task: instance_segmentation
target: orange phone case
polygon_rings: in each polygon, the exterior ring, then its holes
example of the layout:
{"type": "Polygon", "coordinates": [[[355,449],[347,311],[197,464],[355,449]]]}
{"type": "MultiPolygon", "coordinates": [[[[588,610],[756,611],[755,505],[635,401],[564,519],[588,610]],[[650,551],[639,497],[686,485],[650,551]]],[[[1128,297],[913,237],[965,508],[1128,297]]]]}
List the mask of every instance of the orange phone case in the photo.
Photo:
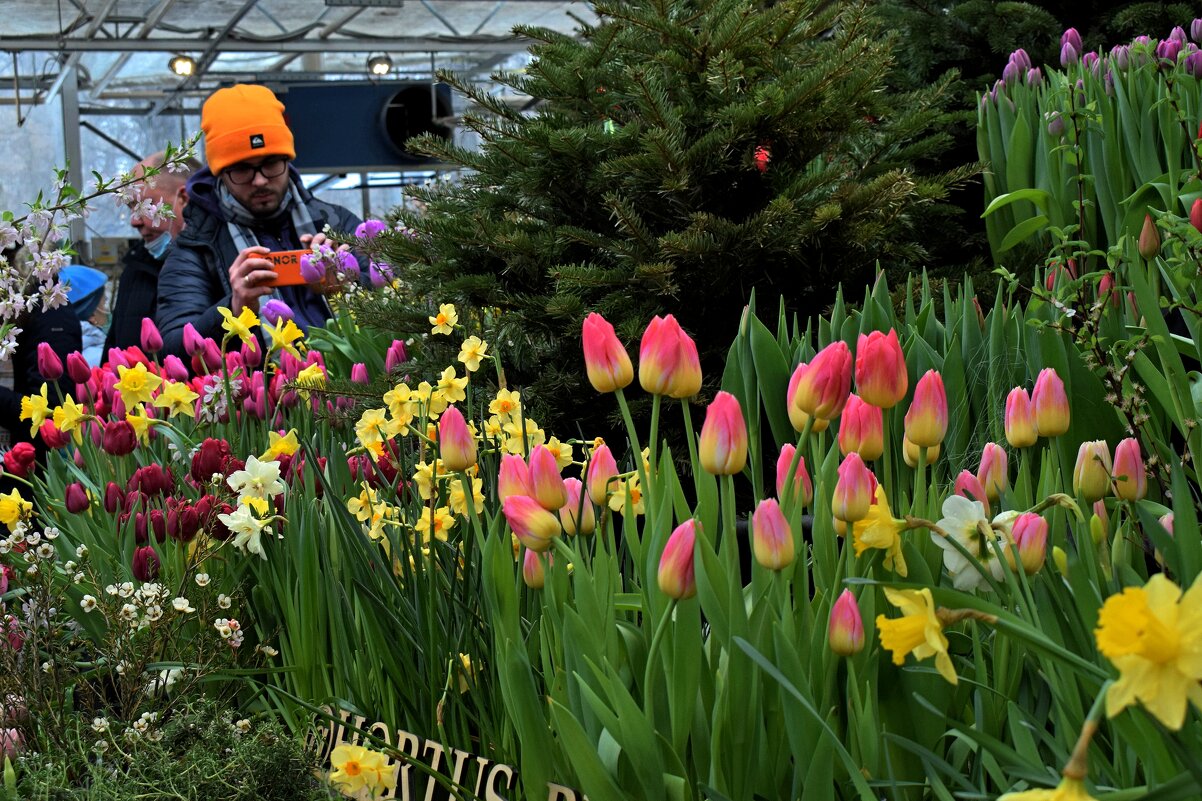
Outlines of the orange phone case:
{"type": "Polygon", "coordinates": [[[292,251],[273,252],[262,257],[271,261],[276,272],[276,278],[267,284],[271,286],[278,286],[301,285],[307,283],[300,273],[300,260],[302,256],[312,251],[304,250],[290,250],[292,251]]]}

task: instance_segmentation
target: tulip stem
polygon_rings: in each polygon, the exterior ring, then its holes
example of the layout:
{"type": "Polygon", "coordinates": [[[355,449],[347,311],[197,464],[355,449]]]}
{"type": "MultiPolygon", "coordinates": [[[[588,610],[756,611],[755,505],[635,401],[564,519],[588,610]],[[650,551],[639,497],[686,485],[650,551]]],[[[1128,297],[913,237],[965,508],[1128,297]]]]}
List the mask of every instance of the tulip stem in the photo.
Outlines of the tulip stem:
{"type": "Polygon", "coordinates": [[[664,636],[669,622],[674,614],[678,599],[671,598],[666,609],[658,622],[650,644],[648,650],[644,676],[644,711],[649,721],[654,729],[654,713],[652,699],[652,674],[660,644],[664,636]]]}
{"type": "Polygon", "coordinates": [[[789,511],[793,509],[792,504],[800,497],[804,498],[804,488],[799,485],[796,475],[800,462],[803,457],[803,452],[812,430],[815,417],[808,416],[802,430],[787,473],[788,480],[783,497],[779,500],[783,503],[787,502],[789,511]]]}
{"type": "Polygon", "coordinates": [[[882,427],[882,441],[884,448],[881,458],[883,463],[884,483],[886,490],[886,497],[896,497],[896,488],[892,482],[892,457],[893,453],[888,432],[891,409],[881,409],[882,427]]]}
{"type": "Polygon", "coordinates": [[[919,514],[926,516],[926,471],[928,447],[919,445],[917,462],[915,468],[915,480],[913,509],[919,514]]]}
{"type": "Polygon", "coordinates": [[[660,413],[662,404],[662,396],[657,394],[652,396],[652,408],[650,425],[649,444],[649,461],[652,477],[658,475],[658,434],[660,413]]]}
{"type": "Polygon", "coordinates": [[[635,466],[643,492],[646,493],[648,486],[643,464],[642,450],[639,444],[638,436],[622,388],[617,388],[615,393],[631,444],[633,446],[635,466]]]}

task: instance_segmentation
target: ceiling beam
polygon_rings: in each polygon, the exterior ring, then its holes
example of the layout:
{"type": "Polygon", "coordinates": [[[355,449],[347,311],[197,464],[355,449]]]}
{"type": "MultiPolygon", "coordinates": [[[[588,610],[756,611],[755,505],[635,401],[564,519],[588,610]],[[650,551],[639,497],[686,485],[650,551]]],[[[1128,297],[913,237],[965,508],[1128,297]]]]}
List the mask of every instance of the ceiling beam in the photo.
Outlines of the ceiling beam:
{"type": "MultiPolygon", "coordinates": [[[[365,7],[358,7],[347,12],[318,31],[317,36],[319,40],[326,40],[364,11],[365,7]]],[[[270,65],[268,72],[281,71],[301,54],[293,53],[283,57],[270,65]]]]}
{"type": "MultiPolygon", "coordinates": [[[[138,41],[145,40],[177,1],[178,0],[163,0],[148,13],[140,31],[135,38],[138,41]]],[[[99,78],[91,89],[94,94],[100,94],[123,68],[132,55],[132,50],[122,53],[110,68],[99,78]]]]}
{"type": "Polygon", "coordinates": [[[319,52],[369,53],[384,50],[392,52],[470,52],[513,53],[526,51],[531,40],[514,36],[359,38],[304,39],[285,41],[226,39],[222,41],[188,38],[151,38],[134,42],[127,40],[58,39],[54,37],[0,37],[0,51],[17,52],[58,52],[77,53],[100,52],[166,52],[193,51],[202,46],[214,47],[216,52],[312,53],[319,52]]]}
{"type": "MultiPolygon", "coordinates": [[[[81,56],[79,52],[72,52],[65,63],[61,66],[58,76],[48,92],[46,103],[53,100],[69,76],[76,81],[74,73],[81,56]]],[[[97,15],[90,20],[83,32],[83,38],[88,39],[94,36],[117,4],[118,0],[108,0],[97,15]]]]}

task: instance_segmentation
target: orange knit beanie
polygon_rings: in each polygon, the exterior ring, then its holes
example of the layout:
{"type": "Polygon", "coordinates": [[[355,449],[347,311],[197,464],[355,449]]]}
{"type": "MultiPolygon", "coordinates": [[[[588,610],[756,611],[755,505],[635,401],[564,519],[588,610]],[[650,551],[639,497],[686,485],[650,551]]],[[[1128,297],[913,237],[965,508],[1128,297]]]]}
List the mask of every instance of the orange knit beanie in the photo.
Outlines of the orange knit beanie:
{"type": "Polygon", "coordinates": [[[291,159],[295,158],[294,139],[284,119],[284,107],[271,90],[263,86],[238,84],[231,87],[217,90],[205,102],[202,108],[201,125],[204,135],[206,159],[211,172],[216,175],[232,164],[271,155],[284,155],[291,159]]]}

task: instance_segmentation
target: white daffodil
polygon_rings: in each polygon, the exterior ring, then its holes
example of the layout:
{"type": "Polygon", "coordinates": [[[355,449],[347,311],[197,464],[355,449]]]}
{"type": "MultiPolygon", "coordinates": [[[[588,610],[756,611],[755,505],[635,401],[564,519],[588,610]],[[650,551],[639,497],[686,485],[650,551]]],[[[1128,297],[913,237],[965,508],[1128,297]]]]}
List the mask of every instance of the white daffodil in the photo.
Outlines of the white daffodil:
{"type": "Polygon", "coordinates": [[[233,545],[244,552],[258,555],[263,559],[267,558],[261,542],[261,537],[264,530],[270,531],[270,527],[266,526],[266,522],[255,517],[248,505],[240,505],[233,513],[218,515],[219,520],[234,534],[233,545]]]}
{"type": "Polygon", "coordinates": [[[934,541],[944,552],[944,565],[956,589],[963,591],[974,591],[986,583],[985,578],[950,540],[954,539],[986,569],[995,580],[1003,580],[1004,572],[1000,559],[1009,547],[1013,522],[1017,515],[1013,512],[1003,512],[990,521],[986,515],[982,503],[957,495],[951,495],[942,504],[942,517],[936,524],[947,534],[946,538],[936,533],[931,534],[934,541]]]}
{"type": "Polygon", "coordinates": [[[244,469],[231,473],[227,479],[228,486],[239,494],[238,501],[240,505],[248,504],[262,515],[268,511],[270,500],[284,492],[284,484],[280,478],[280,466],[277,461],[271,460],[263,462],[253,455],[247,459],[244,469]]]}

